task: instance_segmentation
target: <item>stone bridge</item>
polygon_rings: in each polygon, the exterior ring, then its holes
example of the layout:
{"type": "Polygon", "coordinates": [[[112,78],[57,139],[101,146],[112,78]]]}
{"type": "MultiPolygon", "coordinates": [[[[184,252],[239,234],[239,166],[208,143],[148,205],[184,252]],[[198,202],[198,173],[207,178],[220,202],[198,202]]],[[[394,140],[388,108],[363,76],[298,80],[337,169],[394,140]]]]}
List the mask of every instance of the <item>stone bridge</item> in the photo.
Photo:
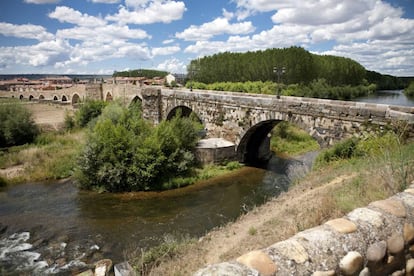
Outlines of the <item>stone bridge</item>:
{"type": "Polygon", "coordinates": [[[406,107],[364,103],[317,99],[293,97],[277,97],[269,95],[264,95],[228,92],[216,92],[200,90],[195,91],[162,89],[149,88],[142,91],[143,109],[144,117],[156,123],[164,119],[170,118],[176,113],[177,109],[181,109],[184,116],[194,112],[205,127],[208,137],[220,137],[234,143],[238,160],[245,163],[256,162],[266,158],[269,151],[270,132],[276,124],[282,121],[287,121],[294,124],[307,132],[323,146],[329,145],[342,139],[375,129],[395,125],[402,121],[407,123],[413,136],[414,118],[414,107],[406,107]]]}
{"type": "Polygon", "coordinates": [[[127,105],[136,100],[142,100],[143,116],[156,124],[165,119],[171,119],[180,109],[182,115],[189,116],[193,111],[205,128],[207,137],[217,137],[225,139],[234,143],[234,154],[240,162],[252,163],[265,159],[269,153],[270,132],[276,124],[282,121],[287,121],[294,124],[307,132],[323,146],[329,145],[347,137],[360,135],[373,129],[391,127],[404,122],[408,123],[410,136],[414,136],[414,107],[407,107],[365,103],[283,96],[279,98],[269,95],[250,94],[231,92],[219,92],[200,90],[191,91],[184,89],[168,89],[160,87],[142,87],[130,84],[92,84],[88,85],[75,85],[71,88],[51,91],[0,91],[0,97],[12,97],[30,100],[50,101],[75,104],[87,98],[106,100],[116,99],[127,105]]]}

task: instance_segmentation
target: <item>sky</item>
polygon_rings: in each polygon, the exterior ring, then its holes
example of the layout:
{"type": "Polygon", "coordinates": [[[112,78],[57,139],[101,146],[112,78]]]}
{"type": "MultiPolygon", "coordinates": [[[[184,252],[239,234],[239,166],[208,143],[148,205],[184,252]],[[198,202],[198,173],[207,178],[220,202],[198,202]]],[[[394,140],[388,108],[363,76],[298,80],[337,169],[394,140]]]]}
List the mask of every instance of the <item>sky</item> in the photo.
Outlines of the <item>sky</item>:
{"type": "Polygon", "coordinates": [[[144,68],[168,71],[172,73],[186,73],[187,65],[194,59],[223,52],[241,52],[298,46],[316,54],[344,56],[354,59],[367,69],[396,76],[414,76],[414,0],[181,0],[0,0],[0,74],[111,74],[116,71],[144,68]]]}

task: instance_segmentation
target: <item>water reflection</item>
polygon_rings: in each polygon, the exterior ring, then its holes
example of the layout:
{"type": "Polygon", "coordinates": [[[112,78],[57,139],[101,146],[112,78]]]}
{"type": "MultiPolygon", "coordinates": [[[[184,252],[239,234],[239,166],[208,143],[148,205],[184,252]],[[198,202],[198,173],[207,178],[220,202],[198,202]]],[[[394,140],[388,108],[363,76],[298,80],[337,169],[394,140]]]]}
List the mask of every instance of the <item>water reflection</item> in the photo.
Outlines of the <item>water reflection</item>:
{"type": "Polygon", "coordinates": [[[403,92],[403,90],[382,90],[367,96],[355,99],[352,101],[363,102],[392,105],[409,106],[414,106],[414,99],[412,98],[408,98],[403,92]]]}
{"type": "Polygon", "coordinates": [[[0,230],[2,224],[4,230],[0,238],[4,239],[15,233],[31,232],[30,242],[37,245],[31,248],[36,252],[40,252],[43,258],[49,258],[49,265],[53,265],[63,249],[67,263],[72,260],[90,262],[100,258],[110,258],[117,262],[124,261],[126,252],[158,244],[166,234],[200,236],[210,229],[233,220],[254,206],[264,203],[268,197],[274,196],[287,189],[297,167],[300,172],[305,162],[274,157],[269,163],[269,171],[250,167],[243,168],[234,173],[206,181],[178,190],[155,193],[99,194],[93,192],[79,191],[72,181],[44,184],[24,184],[10,187],[0,192],[0,230]],[[57,248],[54,254],[50,248],[57,248]],[[61,248],[63,242],[65,247],[61,248]]]}

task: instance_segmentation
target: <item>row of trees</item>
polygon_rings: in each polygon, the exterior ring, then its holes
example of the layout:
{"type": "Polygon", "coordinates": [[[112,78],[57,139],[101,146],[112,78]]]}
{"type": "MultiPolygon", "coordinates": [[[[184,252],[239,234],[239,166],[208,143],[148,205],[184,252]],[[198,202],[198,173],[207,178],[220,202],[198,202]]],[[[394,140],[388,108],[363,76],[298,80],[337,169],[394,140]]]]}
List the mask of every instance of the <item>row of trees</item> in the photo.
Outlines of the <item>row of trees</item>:
{"type": "Polygon", "coordinates": [[[316,79],[324,79],[331,85],[356,85],[361,84],[366,77],[366,71],[364,67],[355,61],[348,58],[333,56],[322,56],[313,54],[300,47],[292,47],[280,49],[268,49],[263,51],[259,51],[242,53],[234,53],[226,52],[204,57],[196,60],[192,60],[188,67],[188,75],[190,79],[208,84],[216,82],[277,81],[277,77],[273,70],[275,66],[279,68],[285,67],[285,71],[281,80],[286,84],[302,83],[306,84],[316,79]]]}
{"type": "Polygon", "coordinates": [[[193,150],[199,138],[198,134],[202,126],[190,118],[181,118],[180,114],[168,121],[164,121],[157,126],[153,126],[142,118],[139,103],[131,105],[128,109],[115,102],[102,109],[102,114],[90,123],[86,144],[79,158],[78,169],[76,176],[82,188],[104,190],[113,192],[126,191],[135,191],[158,190],[170,188],[171,179],[189,174],[195,165],[193,150]]]}
{"type": "Polygon", "coordinates": [[[162,78],[168,75],[168,72],[164,71],[155,70],[147,69],[133,69],[135,70],[121,71],[116,71],[113,73],[113,77],[140,77],[151,78],[160,77],[162,78]]]}

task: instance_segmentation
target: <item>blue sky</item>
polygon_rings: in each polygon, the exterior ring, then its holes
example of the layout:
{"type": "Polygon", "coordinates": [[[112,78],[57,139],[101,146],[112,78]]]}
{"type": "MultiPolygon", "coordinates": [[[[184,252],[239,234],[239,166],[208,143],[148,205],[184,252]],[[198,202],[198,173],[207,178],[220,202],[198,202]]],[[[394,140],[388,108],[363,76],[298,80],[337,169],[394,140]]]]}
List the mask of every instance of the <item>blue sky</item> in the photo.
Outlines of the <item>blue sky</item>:
{"type": "Polygon", "coordinates": [[[0,0],[0,74],[39,73],[72,74],[111,74],[116,71],[140,68],[164,70],[174,73],[186,73],[186,67],[192,59],[225,51],[240,52],[295,46],[300,46],[314,53],[344,56],[354,59],[370,70],[398,76],[414,76],[414,0],[231,0],[191,1],[169,0],[0,0]]]}

